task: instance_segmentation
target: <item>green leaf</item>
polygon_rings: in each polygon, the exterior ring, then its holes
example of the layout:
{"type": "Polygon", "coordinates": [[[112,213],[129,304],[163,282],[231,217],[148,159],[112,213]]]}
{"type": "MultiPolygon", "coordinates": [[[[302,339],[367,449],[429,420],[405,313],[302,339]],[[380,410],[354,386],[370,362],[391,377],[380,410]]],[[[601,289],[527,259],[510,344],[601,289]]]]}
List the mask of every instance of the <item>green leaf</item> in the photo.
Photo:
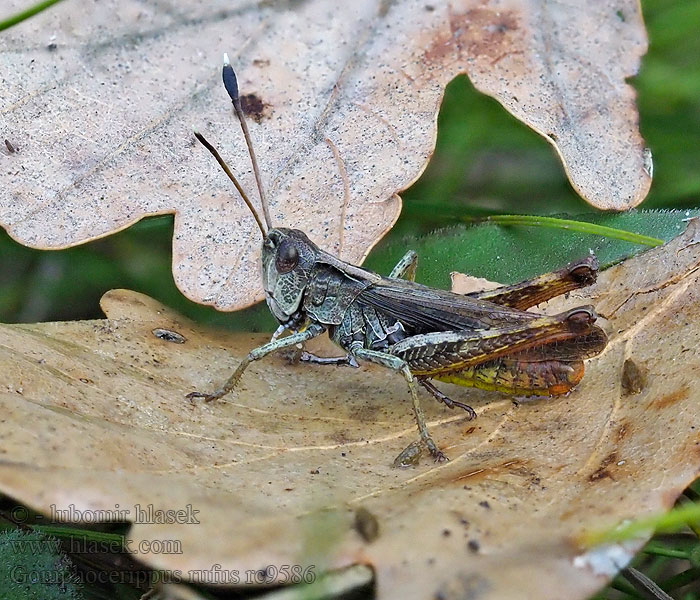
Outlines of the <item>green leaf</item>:
{"type": "MultiPolygon", "coordinates": [[[[419,261],[417,281],[433,287],[450,288],[450,272],[457,271],[503,283],[512,283],[559,268],[594,251],[603,268],[647,249],[649,247],[623,240],[569,230],[517,225],[509,226],[490,224],[444,228],[422,237],[409,236],[380,245],[365,263],[368,268],[386,274],[408,249],[418,251],[419,261]]],[[[685,219],[700,214],[699,210],[686,211],[636,211],[619,214],[585,214],[577,220],[662,239],[668,241],[685,230],[685,219]]]]}

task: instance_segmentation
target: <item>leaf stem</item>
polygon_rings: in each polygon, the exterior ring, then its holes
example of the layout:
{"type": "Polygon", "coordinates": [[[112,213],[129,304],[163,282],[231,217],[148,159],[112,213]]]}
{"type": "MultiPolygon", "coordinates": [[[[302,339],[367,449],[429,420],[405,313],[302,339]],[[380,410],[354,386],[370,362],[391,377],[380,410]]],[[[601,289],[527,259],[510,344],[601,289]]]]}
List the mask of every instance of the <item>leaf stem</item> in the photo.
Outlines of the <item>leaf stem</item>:
{"type": "Polygon", "coordinates": [[[62,0],[44,0],[37,3],[24,10],[13,15],[4,20],[0,21],[0,31],[7,29],[33,16],[55,4],[62,0]]]}
{"type": "Polygon", "coordinates": [[[488,217],[463,217],[462,220],[466,222],[490,222],[503,225],[514,225],[535,226],[564,229],[587,234],[599,235],[613,239],[617,239],[633,243],[655,247],[663,244],[664,240],[648,236],[587,222],[551,217],[528,215],[493,215],[488,217]]]}

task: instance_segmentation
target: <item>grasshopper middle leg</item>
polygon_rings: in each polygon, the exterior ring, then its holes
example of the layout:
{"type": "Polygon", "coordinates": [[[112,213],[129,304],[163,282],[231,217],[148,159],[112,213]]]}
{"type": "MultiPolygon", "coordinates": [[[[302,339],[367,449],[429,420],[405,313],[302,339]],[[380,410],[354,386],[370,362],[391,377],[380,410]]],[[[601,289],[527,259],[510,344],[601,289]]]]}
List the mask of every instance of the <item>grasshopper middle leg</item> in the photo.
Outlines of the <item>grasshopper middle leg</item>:
{"type": "MultiPolygon", "coordinates": [[[[424,413],[420,403],[414,377],[407,364],[403,359],[379,351],[366,349],[359,345],[350,346],[350,353],[358,359],[364,360],[390,368],[401,373],[406,380],[412,397],[414,413],[420,436],[420,438],[436,461],[443,461],[448,458],[439,449],[430,435],[428,431],[424,413]]],[[[401,464],[401,460],[402,452],[393,464],[401,464]]]]}

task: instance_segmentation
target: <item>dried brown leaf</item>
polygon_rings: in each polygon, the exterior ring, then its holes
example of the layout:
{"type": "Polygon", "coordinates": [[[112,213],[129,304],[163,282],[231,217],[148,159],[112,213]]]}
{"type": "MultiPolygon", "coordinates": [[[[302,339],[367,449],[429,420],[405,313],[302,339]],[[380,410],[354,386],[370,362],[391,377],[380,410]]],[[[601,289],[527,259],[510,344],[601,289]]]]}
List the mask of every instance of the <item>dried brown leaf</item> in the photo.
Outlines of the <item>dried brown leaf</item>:
{"type": "Polygon", "coordinates": [[[433,435],[452,459],[439,465],[424,457],[416,468],[391,469],[392,458],[416,436],[406,384],[400,377],[374,366],[360,368],[290,365],[277,356],[252,365],[237,391],[222,402],[194,405],[184,400],[185,393],[220,383],[261,336],[205,332],[147,297],[123,290],[107,293],[102,302],[108,318],[102,321],[1,326],[0,369],[3,373],[0,484],[4,492],[45,513],[75,505],[75,510],[133,510],[135,505],[177,510],[192,505],[200,524],[135,524],[129,534],[134,550],[144,541],[180,539],[182,554],[140,553],[137,557],[159,567],[184,572],[218,565],[241,573],[271,565],[314,564],[331,568],[366,562],[375,568],[379,598],[584,598],[606,582],[630,557],[642,541],[585,552],[573,542],[581,532],[666,508],[697,474],[700,463],[700,393],[694,379],[700,364],[700,223],[692,221],[683,236],[604,272],[593,287],[547,308],[552,311],[591,301],[604,316],[611,341],[603,354],[589,362],[582,384],[567,397],[514,402],[506,396],[445,385],[452,398],[474,405],[479,415],[475,422],[426,398],[424,404],[433,435]],[[631,358],[646,371],[644,388],[628,395],[622,385],[623,363],[631,358]]]}
{"type": "MultiPolygon", "coordinates": [[[[437,111],[447,82],[465,71],[478,89],[498,99],[511,113],[548,138],[560,154],[573,185],[582,196],[599,208],[624,209],[640,203],[651,184],[632,89],[624,80],[636,72],[647,42],[638,1],[604,0],[578,5],[529,0],[461,0],[449,3],[359,1],[353,2],[256,3],[113,0],[83,5],[64,3],[6,32],[0,39],[0,112],[6,137],[22,151],[1,157],[0,222],[18,242],[41,248],[62,248],[107,235],[151,214],[175,213],[173,272],[178,286],[190,299],[228,311],[262,299],[259,272],[259,237],[252,220],[209,155],[193,141],[192,123],[214,138],[248,190],[255,190],[248,159],[218,73],[222,52],[229,51],[238,71],[275,223],[302,228],[326,249],[354,263],[360,260],[397,219],[401,204],[396,193],[408,187],[423,171],[435,144],[437,111]]],[[[9,0],[8,12],[24,6],[22,0],[9,0]]]]}

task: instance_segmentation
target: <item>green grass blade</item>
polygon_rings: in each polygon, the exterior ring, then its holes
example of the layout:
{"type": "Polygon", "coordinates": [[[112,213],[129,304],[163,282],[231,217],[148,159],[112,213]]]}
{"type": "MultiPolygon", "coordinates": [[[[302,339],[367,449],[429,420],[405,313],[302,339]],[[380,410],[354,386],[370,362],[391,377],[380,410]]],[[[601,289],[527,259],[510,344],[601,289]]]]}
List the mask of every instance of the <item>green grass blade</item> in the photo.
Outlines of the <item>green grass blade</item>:
{"type": "Polygon", "coordinates": [[[25,20],[43,11],[62,0],[44,0],[33,5],[23,11],[21,11],[9,17],[4,20],[0,21],[0,31],[2,31],[16,25],[25,20]]]}
{"type": "Polygon", "coordinates": [[[700,523],[700,504],[694,503],[689,503],[665,513],[653,515],[648,517],[627,522],[612,528],[588,532],[581,537],[582,544],[587,547],[605,543],[619,542],[645,536],[651,531],[664,532],[676,531],[691,523],[700,523]]]}
{"type": "Polygon", "coordinates": [[[555,228],[596,235],[654,247],[665,243],[662,239],[583,221],[542,216],[528,215],[494,215],[482,219],[466,217],[465,222],[490,222],[502,225],[516,225],[555,228]]]}

